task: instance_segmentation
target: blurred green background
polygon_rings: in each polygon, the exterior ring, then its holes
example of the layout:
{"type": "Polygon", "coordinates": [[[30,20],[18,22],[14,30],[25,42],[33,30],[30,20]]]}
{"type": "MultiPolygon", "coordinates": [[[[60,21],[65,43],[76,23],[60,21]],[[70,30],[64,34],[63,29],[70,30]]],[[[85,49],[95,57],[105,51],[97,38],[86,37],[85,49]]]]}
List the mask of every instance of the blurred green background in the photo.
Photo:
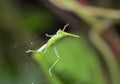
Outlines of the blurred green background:
{"type": "Polygon", "coordinates": [[[119,63],[120,59],[120,11],[120,0],[0,0],[0,84],[120,84],[120,67],[119,63]],[[56,64],[52,70],[52,76],[51,78],[48,72],[49,68],[53,65],[57,58],[54,51],[52,47],[45,53],[41,54],[37,53],[26,53],[27,50],[31,49],[36,50],[48,41],[49,37],[46,37],[45,33],[52,35],[56,33],[58,29],[62,29],[68,22],[69,24],[65,31],[71,33],[75,34],[80,36],[80,38],[75,38],[69,37],[61,40],[55,44],[60,57],[60,61],[56,64]]]}

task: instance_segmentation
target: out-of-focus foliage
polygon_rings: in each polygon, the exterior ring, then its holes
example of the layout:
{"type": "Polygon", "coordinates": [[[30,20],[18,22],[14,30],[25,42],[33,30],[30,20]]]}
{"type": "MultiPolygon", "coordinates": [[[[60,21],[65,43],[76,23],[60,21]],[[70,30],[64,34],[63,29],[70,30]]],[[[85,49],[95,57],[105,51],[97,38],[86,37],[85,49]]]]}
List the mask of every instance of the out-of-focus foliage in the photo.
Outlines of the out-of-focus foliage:
{"type": "Polygon", "coordinates": [[[119,0],[113,1],[115,0],[0,0],[0,84],[120,84],[120,72],[119,68],[120,52],[119,39],[120,35],[116,35],[120,32],[115,32],[120,29],[113,29],[115,28],[119,28],[120,11],[119,11],[120,5],[116,5],[120,2],[119,0]],[[66,23],[70,23],[70,27],[65,30],[69,32],[73,32],[80,34],[80,39],[72,38],[67,38],[60,41],[60,42],[54,45],[56,46],[60,57],[60,61],[56,64],[52,70],[52,76],[51,78],[48,72],[49,68],[53,65],[57,58],[52,47],[45,53],[41,54],[39,53],[29,54],[24,52],[30,49],[36,49],[40,47],[44,43],[47,41],[45,37],[45,33],[51,34],[55,33],[57,29],[63,27],[66,23]],[[115,22],[119,27],[114,26],[115,22]],[[117,8],[112,10],[111,8],[117,8]],[[105,8],[110,8],[109,10],[105,8]]]}
{"type": "Polygon", "coordinates": [[[24,11],[23,15],[24,13],[23,18],[23,19],[21,23],[27,28],[30,30],[38,32],[36,31],[38,31],[42,32],[47,29],[47,28],[52,26],[55,22],[54,18],[53,20],[53,16],[50,12],[49,14],[49,11],[47,11],[43,9],[42,8],[39,12],[39,10],[34,8],[33,9],[29,9],[29,8],[25,10],[24,11]]]}

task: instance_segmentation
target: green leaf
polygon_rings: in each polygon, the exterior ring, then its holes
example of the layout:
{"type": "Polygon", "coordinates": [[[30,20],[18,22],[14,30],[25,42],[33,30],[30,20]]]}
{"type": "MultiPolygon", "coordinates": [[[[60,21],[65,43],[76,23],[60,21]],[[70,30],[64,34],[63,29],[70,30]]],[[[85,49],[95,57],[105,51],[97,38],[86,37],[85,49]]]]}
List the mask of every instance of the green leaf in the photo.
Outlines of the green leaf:
{"type": "Polygon", "coordinates": [[[48,72],[49,69],[56,60],[57,58],[52,48],[46,53],[40,54],[35,53],[34,55],[34,59],[38,62],[43,69],[47,78],[48,79],[49,79],[50,84],[105,84],[105,82],[103,78],[101,70],[99,61],[97,57],[97,55],[89,45],[85,39],[81,37],[79,38],[81,39],[72,38],[68,38],[64,39],[54,46],[58,47],[57,48],[60,58],[60,60],[55,66],[52,70],[52,72],[53,76],[51,78],[48,72]]]}

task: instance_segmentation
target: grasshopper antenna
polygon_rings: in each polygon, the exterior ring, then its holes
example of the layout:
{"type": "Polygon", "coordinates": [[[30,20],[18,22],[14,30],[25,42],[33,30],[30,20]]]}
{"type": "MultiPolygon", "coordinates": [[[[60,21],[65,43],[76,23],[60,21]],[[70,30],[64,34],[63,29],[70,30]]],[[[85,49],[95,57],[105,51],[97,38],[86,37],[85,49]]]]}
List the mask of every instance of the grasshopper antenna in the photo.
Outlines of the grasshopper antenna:
{"type": "Polygon", "coordinates": [[[63,31],[65,30],[68,25],[69,27],[69,23],[68,23],[64,26],[63,31]]]}

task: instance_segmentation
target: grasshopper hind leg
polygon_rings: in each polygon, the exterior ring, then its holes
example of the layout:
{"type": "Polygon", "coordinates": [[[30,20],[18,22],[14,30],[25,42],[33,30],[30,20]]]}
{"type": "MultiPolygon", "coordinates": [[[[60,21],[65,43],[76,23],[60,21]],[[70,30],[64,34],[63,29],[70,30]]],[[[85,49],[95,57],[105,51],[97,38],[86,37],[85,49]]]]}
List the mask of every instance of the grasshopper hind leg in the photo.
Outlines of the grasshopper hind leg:
{"type": "Polygon", "coordinates": [[[59,55],[56,47],[54,45],[53,49],[57,58],[57,59],[51,67],[50,66],[49,73],[51,77],[52,75],[51,71],[58,62],[60,60],[60,56],[59,55]]]}

